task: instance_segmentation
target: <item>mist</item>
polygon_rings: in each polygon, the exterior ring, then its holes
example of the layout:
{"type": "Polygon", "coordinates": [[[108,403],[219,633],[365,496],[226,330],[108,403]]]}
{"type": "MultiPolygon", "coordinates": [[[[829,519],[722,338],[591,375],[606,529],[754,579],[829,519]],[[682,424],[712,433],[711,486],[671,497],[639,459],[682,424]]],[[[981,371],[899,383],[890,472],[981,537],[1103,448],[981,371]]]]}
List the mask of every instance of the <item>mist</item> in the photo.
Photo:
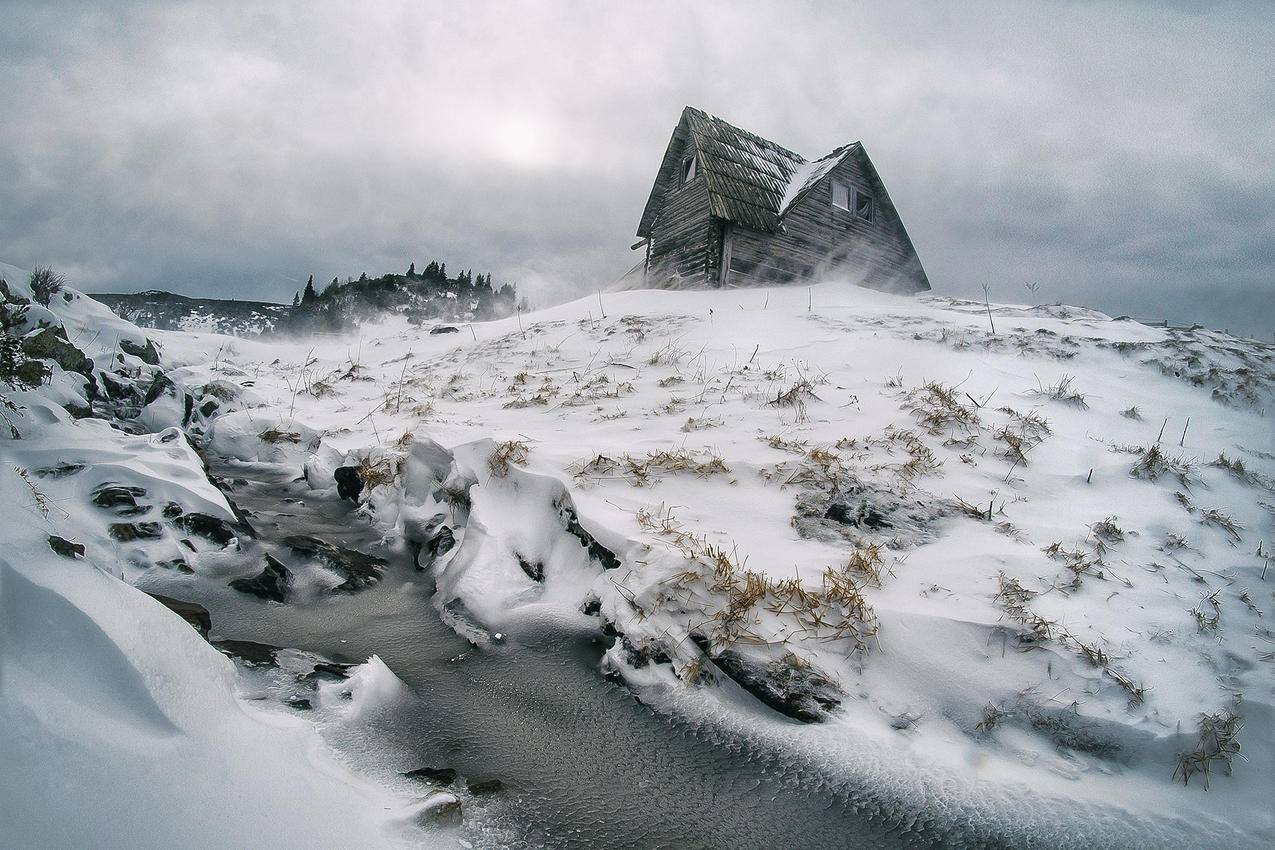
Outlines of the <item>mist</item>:
{"type": "Polygon", "coordinates": [[[20,267],[51,263],[86,291],[172,290],[180,293],[287,301],[306,281],[398,271],[433,258],[512,282],[537,305],[605,289],[641,257],[629,247],[666,141],[684,104],[695,105],[812,158],[854,139],[864,142],[902,216],[937,294],[1017,301],[1063,301],[1121,314],[1207,324],[1269,339],[1275,326],[1275,86],[1267,64],[1275,51],[1275,14],[1264,4],[1035,3],[913,4],[889,11],[844,3],[664,3],[376,4],[369,10],[336,3],[5,4],[0,62],[0,260],[20,267]]]}

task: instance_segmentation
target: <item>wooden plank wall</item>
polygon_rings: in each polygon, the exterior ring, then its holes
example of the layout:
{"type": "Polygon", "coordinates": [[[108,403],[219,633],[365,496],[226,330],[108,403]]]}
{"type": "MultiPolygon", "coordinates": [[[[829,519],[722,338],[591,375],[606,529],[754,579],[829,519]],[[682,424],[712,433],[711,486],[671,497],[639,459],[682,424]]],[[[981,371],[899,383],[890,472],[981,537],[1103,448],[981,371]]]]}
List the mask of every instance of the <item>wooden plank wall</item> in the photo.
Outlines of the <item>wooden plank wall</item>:
{"type": "Polygon", "coordinates": [[[922,267],[904,234],[897,212],[885,198],[881,185],[871,177],[860,155],[852,154],[811,190],[784,218],[785,234],[768,234],[737,227],[732,232],[731,269],[724,282],[726,286],[744,286],[807,279],[826,272],[840,273],[863,285],[882,290],[912,292],[924,288],[922,267]],[[832,205],[832,179],[865,189],[876,199],[875,220],[870,223],[832,205]]]}
{"type": "MultiPolygon", "coordinates": [[[[653,221],[646,283],[653,287],[669,286],[679,282],[694,285],[706,283],[710,268],[715,280],[718,266],[712,262],[710,255],[719,254],[720,250],[719,223],[712,218],[706,181],[701,173],[686,184],[669,188],[663,207],[653,221]]],[[[680,164],[685,153],[680,151],[676,161],[680,164]]],[[[688,151],[692,146],[688,139],[683,147],[688,151]]]]}

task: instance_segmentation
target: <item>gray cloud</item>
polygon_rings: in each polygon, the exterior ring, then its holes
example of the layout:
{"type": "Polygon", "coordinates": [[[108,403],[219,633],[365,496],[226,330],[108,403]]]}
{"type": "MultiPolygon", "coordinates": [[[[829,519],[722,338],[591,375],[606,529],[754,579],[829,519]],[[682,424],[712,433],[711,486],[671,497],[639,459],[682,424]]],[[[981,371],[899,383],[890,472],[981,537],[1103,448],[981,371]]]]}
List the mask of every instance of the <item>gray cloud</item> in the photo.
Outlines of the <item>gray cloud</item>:
{"type": "Polygon", "coordinates": [[[1025,300],[1027,282],[1038,282],[1043,297],[1137,315],[1199,321],[1269,337],[1275,325],[1275,87],[1266,63],[1275,50],[1275,15],[1266,4],[995,3],[914,5],[887,13],[842,3],[605,4],[548,2],[509,4],[147,4],[104,6],[6,2],[0,40],[0,260],[22,265],[52,261],[88,290],[158,288],[283,299],[304,280],[395,269],[433,257],[521,282],[542,303],[605,287],[637,258],[626,250],[679,108],[693,103],[812,157],[850,139],[862,139],[882,172],[938,292],[1025,300]]]}

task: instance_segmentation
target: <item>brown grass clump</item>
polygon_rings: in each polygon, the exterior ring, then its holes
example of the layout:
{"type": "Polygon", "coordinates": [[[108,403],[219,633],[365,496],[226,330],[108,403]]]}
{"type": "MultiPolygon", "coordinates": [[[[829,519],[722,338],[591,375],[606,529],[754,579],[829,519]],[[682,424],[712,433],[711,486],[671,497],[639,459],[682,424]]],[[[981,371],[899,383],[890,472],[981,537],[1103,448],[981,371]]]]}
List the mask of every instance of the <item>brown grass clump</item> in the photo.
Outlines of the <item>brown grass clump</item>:
{"type": "Polygon", "coordinates": [[[1028,392],[1034,395],[1057,401],[1082,409],[1089,408],[1084,395],[1074,389],[1072,376],[1063,375],[1055,384],[1047,386],[1042,385],[1038,380],[1038,387],[1028,392]]]}
{"type": "Polygon", "coordinates": [[[621,455],[617,458],[599,454],[590,460],[575,467],[572,474],[578,479],[593,479],[616,476],[626,479],[632,486],[644,486],[658,480],[659,474],[689,473],[703,477],[730,473],[730,468],[720,456],[710,451],[698,453],[680,449],[675,451],[661,450],[653,451],[644,456],[621,455]]]}
{"type": "Polygon", "coordinates": [[[1190,489],[1191,479],[1190,475],[1192,468],[1190,462],[1180,457],[1171,457],[1162,451],[1157,443],[1139,451],[1141,457],[1130,470],[1130,474],[1136,478],[1154,481],[1165,475],[1171,475],[1177,478],[1184,488],[1190,489]]]}
{"type": "Polygon", "coordinates": [[[1243,758],[1237,738],[1243,727],[1243,717],[1229,709],[1224,709],[1218,713],[1202,715],[1199,724],[1199,737],[1195,748],[1191,752],[1178,754],[1177,763],[1172,778],[1176,780],[1180,776],[1186,786],[1196,774],[1201,775],[1205,791],[1209,786],[1209,779],[1214,765],[1221,764],[1226,774],[1230,776],[1233,757],[1243,758]]]}
{"type": "Polygon", "coordinates": [[[297,444],[301,442],[301,436],[299,432],[283,430],[277,427],[272,426],[262,431],[258,434],[258,438],[264,442],[272,444],[286,443],[297,444]]]}
{"type": "Polygon", "coordinates": [[[827,568],[818,588],[810,588],[797,578],[774,581],[759,573],[745,569],[735,554],[701,536],[684,530],[669,511],[653,513],[644,509],[637,512],[639,527],[665,538],[697,567],[680,572],[673,580],[682,587],[703,582],[711,593],[724,598],[724,603],[708,617],[713,626],[711,638],[715,645],[766,642],[751,629],[758,621],[749,613],[758,605],[780,618],[788,633],[785,638],[815,639],[824,642],[846,641],[851,652],[864,652],[878,628],[875,613],[864,597],[857,581],[848,568],[827,568]]]}
{"type": "Polygon", "coordinates": [[[358,473],[360,478],[369,490],[382,485],[391,483],[395,479],[397,472],[394,465],[387,459],[376,461],[366,457],[359,460],[358,473]]]}
{"type": "Polygon", "coordinates": [[[905,399],[910,406],[910,411],[920,424],[931,434],[938,435],[952,429],[957,429],[967,432],[976,430],[979,426],[979,419],[976,407],[962,403],[956,395],[956,389],[937,382],[931,382],[908,393],[905,399]]]}
{"type": "Polygon", "coordinates": [[[489,470],[498,477],[503,477],[507,475],[511,465],[519,465],[525,462],[529,456],[530,448],[526,443],[516,440],[510,440],[499,444],[488,459],[489,470]]]}
{"type": "Polygon", "coordinates": [[[1027,454],[1053,432],[1047,420],[1032,411],[1024,414],[1004,406],[1000,411],[1011,416],[1011,421],[993,432],[993,437],[1005,444],[1004,456],[1016,465],[1027,466],[1027,454]]]}
{"type": "Polygon", "coordinates": [[[1214,508],[1202,509],[1200,524],[1221,528],[1233,544],[1243,539],[1240,530],[1244,527],[1226,513],[1214,508]]]}

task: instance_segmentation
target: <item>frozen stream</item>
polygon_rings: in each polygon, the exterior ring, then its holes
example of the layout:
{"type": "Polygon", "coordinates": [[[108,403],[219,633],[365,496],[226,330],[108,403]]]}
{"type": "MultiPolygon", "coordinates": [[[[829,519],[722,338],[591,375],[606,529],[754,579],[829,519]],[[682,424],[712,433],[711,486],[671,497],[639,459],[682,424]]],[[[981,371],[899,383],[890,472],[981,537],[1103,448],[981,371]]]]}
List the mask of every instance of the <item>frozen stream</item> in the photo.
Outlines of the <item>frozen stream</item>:
{"type": "Polygon", "coordinates": [[[375,653],[422,698],[377,729],[408,766],[453,767],[465,776],[499,777],[506,789],[483,799],[480,821],[489,829],[464,836],[477,845],[583,848],[886,847],[918,842],[889,831],[852,805],[850,792],[817,769],[763,743],[659,713],[637,702],[628,690],[605,680],[597,670],[602,645],[589,636],[543,632],[513,636],[497,651],[476,650],[440,621],[431,602],[431,582],[405,559],[378,549],[374,532],[345,503],[315,498],[313,492],[274,467],[238,465],[213,470],[224,477],[248,480],[229,491],[269,547],[272,539],[304,532],[391,560],[384,581],[360,594],[335,594],[311,605],[268,605],[228,590],[195,599],[211,610],[215,635],[313,651],[336,659],[360,661],[375,653]]]}

